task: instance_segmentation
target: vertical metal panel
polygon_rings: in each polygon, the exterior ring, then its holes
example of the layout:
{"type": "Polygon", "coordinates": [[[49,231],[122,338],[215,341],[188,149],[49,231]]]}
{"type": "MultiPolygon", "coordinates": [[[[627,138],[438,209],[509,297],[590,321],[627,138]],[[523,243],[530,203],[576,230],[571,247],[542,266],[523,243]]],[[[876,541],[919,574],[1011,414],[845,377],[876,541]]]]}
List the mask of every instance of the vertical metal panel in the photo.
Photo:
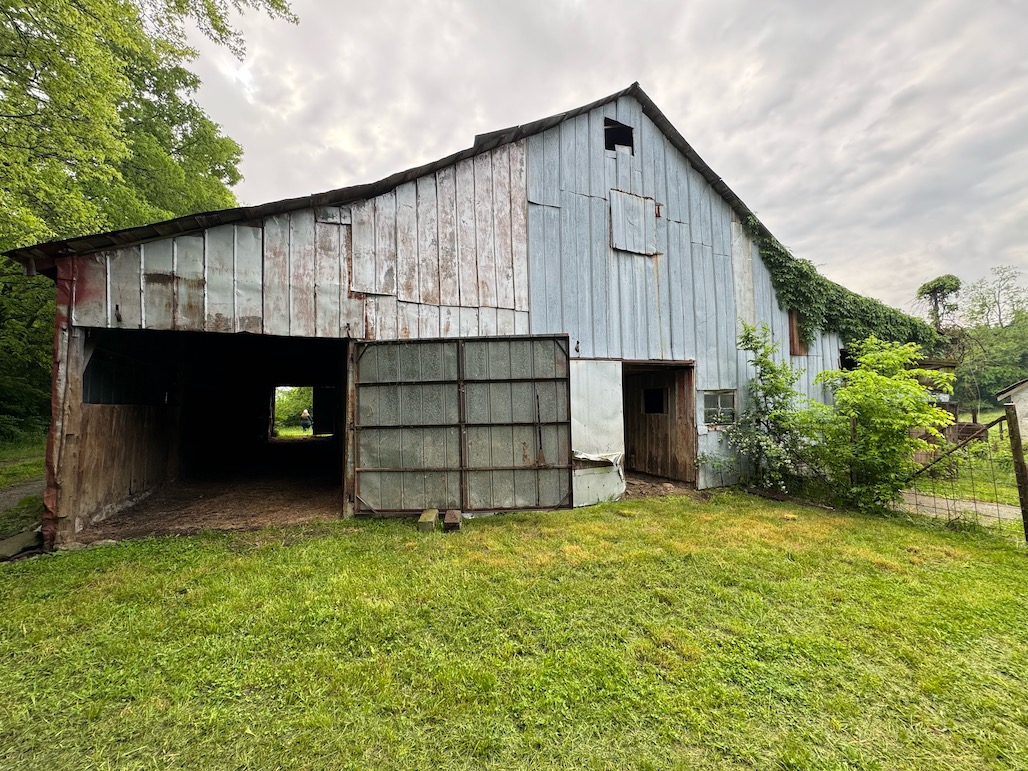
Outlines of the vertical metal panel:
{"type": "Polygon", "coordinates": [[[579,316],[580,251],[578,240],[576,197],[574,193],[564,192],[561,200],[559,241],[560,247],[560,259],[557,266],[559,278],[557,284],[559,291],[557,298],[560,307],[562,323],[561,331],[568,331],[572,336],[572,347],[578,338],[581,326],[579,316]]]}
{"type": "Polygon", "coordinates": [[[419,313],[419,336],[423,338],[435,338],[440,337],[440,308],[436,305],[418,305],[419,313]]]}
{"type": "Polygon", "coordinates": [[[591,188],[591,180],[590,175],[592,159],[592,143],[589,136],[590,122],[588,114],[582,114],[573,119],[576,135],[575,181],[573,190],[584,195],[588,195],[591,188]]]}
{"type": "Polygon", "coordinates": [[[380,295],[366,298],[365,303],[374,303],[376,310],[376,340],[394,340],[398,338],[398,302],[395,297],[387,295],[380,295]]]}
{"type": "Polygon", "coordinates": [[[263,291],[264,299],[264,333],[274,335],[288,335],[290,318],[289,305],[289,215],[272,216],[265,221],[263,291]]]}
{"type": "Polygon", "coordinates": [[[503,336],[515,335],[515,311],[511,309],[501,309],[496,310],[496,334],[503,336]]]}
{"type": "MultiPolygon", "coordinates": [[[[233,224],[208,229],[205,234],[206,240],[205,282],[207,294],[206,331],[219,332],[233,332],[234,325],[235,231],[233,224]]],[[[138,274],[136,290],[138,294],[138,274]]]]}
{"type": "Polygon", "coordinates": [[[609,246],[608,227],[609,208],[606,201],[599,198],[589,197],[590,220],[589,225],[589,254],[591,281],[590,286],[590,298],[592,325],[592,356],[605,357],[611,355],[610,309],[608,303],[608,288],[610,281],[608,270],[611,252],[609,246]]]}
{"type": "Polygon", "coordinates": [[[548,329],[547,319],[548,315],[545,271],[546,267],[546,250],[544,214],[546,207],[534,204],[528,204],[528,245],[530,301],[531,317],[531,333],[540,333],[548,329]]]}
{"type": "Polygon", "coordinates": [[[417,235],[419,278],[419,295],[421,303],[438,305],[440,296],[438,217],[436,179],[434,175],[426,175],[416,180],[417,194],[417,235]]]}
{"type": "Polygon", "coordinates": [[[599,198],[607,198],[609,187],[606,182],[606,165],[604,126],[603,114],[601,110],[593,110],[588,113],[589,127],[588,131],[589,183],[588,191],[591,196],[599,198]]]}
{"type": "Polygon", "coordinates": [[[263,329],[263,229],[244,225],[235,225],[235,232],[235,331],[240,332],[261,333],[263,329]]]}
{"type": "Polygon", "coordinates": [[[542,133],[543,141],[544,165],[543,164],[544,192],[545,200],[539,201],[541,203],[558,206],[560,201],[560,139],[559,128],[553,128],[542,133]]]}
{"type": "Polygon", "coordinates": [[[514,311],[514,335],[526,335],[530,334],[530,319],[528,311],[514,311]]]}
{"type": "Polygon", "coordinates": [[[574,120],[566,120],[555,129],[559,135],[559,151],[560,155],[559,178],[559,184],[561,192],[577,192],[577,151],[577,134],[574,120]]]}
{"type": "Polygon", "coordinates": [[[440,336],[444,338],[453,338],[460,337],[460,308],[453,306],[442,306],[440,309],[440,336]]]}
{"type": "MultiPolygon", "coordinates": [[[[72,322],[77,327],[106,327],[108,320],[107,252],[90,255],[74,255],[75,293],[72,302],[72,322]]],[[[170,296],[170,281],[168,287],[170,296]]]]}
{"type": "Polygon", "coordinates": [[[175,237],[175,268],[173,317],[175,329],[194,331],[202,331],[205,318],[204,253],[204,240],[201,234],[175,237]]]}
{"type": "Polygon", "coordinates": [[[332,206],[326,207],[317,207],[315,211],[316,222],[328,224],[340,224],[342,218],[340,208],[332,206]]]}
{"type": "Polygon", "coordinates": [[[456,185],[455,169],[451,166],[441,169],[437,172],[439,261],[440,290],[439,299],[440,305],[455,306],[460,305],[459,276],[459,264],[457,242],[456,185]]]}
{"type": "Polygon", "coordinates": [[[718,329],[717,352],[720,388],[735,388],[737,384],[737,357],[736,322],[737,312],[732,289],[733,278],[731,260],[725,256],[713,255],[714,282],[717,304],[717,321],[718,329]]]}
{"type": "Polygon", "coordinates": [[[476,238],[476,203],[474,161],[470,158],[459,162],[455,167],[457,234],[457,241],[459,272],[459,305],[466,307],[477,307],[479,303],[478,268],[476,238]]]}
{"type": "MultiPolygon", "coordinates": [[[[374,202],[369,200],[357,202],[351,205],[352,229],[352,250],[351,287],[355,292],[377,293],[377,270],[375,252],[374,202]]],[[[270,235],[266,230],[266,241],[270,235]]],[[[268,248],[266,243],[266,254],[268,248]]]]}
{"type": "Polygon", "coordinates": [[[693,227],[693,240],[707,246],[712,246],[711,198],[712,192],[710,185],[702,177],[699,172],[690,167],[689,178],[690,221],[693,227]]]}
{"type": "Polygon", "coordinates": [[[340,336],[348,338],[361,338],[365,336],[364,317],[364,301],[363,296],[351,293],[349,278],[352,267],[352,229],[350,225],[341,225],[340,230],[340,336]]]}
{"type": "Polygon", "coordinates": [[[414,182],[407,182],[396,189],[396,205],[397,295],[398,300],[408,302],[417,302],[420,298],[417,235],[417,190],[414,182]]]}
{"type": "Polygon", "coordinates": [[[733,282],[735,293],[735,299],[738,318],[752,325],[756,323],[756,312],[750,240],[740,223],[734,221],[731,225],[731,252],[733,271],[733,282]]]}
{"type": "Polygon", "coordinates": [[[289,292],[289,307],[290,311],[289,333],[294,336],[307,337],[315,336],[317,327],[316,316],[315,219],[313,210],[306,209],[293,212],[290,217],[289,268],[290,275],[289,292]]]}
{"type": "Polygon", "coordinates": [[[390,191],[374,198],[375,256],[375,282],[376,292],[388,295],[396,295],[397,256],[396,251],[396,191],[390,191]]]}
{"type": "Polygon", "coordinates": [[[561,275],[563,258],[560,239],[560,209],[547,206],[543,211],[544,241],[544,262],[545,274],[539,278],[543,281],[546,290],[547,318],[547,331],[553,333],[563,332],[565,328],[561,313],[562,307],[562,294],[561,275]]]}
{"type": "MultiPolygon", "coordinates": [[[[111,325],[116,328],[139,328],[141,324],[141,249],[137,246],[120,249],[111,253],[108,262],[109,284],[109,301],[111,325]]],[[[231,271],[227,275],[231,283],[231,271]]],[[[230,290],[227,298],[231,302],[230,290]]],[[[228,321],[231,323],[231,314],[228,321]]]]}
{"type": "Polygon", "coordinates": [[[141,245],[143,257],[143,315],[145,329],[173,329],[173,303],[174,241],[169,238],[141,245]]]}
{"type": "Polygon", "coordinates": [[[528,225],[527,218],[528,203],[526,194],[525,167],[525,140],[521,140],[510,145],[510,179],[512,256],[514,291],[514,309],[523,311],[529,309],[528,225]]]}
{"type": "Polygon", "coordinates": [[[414,303],[398,302],[398,320],[397,337],[400,339],[413,339],[419,337],[419,324],[420,314],[418,305],[414,303]]]}
{"type": "Polygon", "coordinates": [[[317,222],[315,228],[315,248],[316,278],[315,293],[316,333],[317,337],[338,337],[340,333],[340,295],[342,286],[341,281],[340,252],[340,225],[317,222]]]}
{"type": "Polygon", "coordinates": [[[492,151],[493,221],[496,281],[496,305],[500,308],[515,308],[515,294],[512,249],[510,158],[508,146],[504,145],[492,151]]]}
{"type": "Polygon", "coordinates": [[[460,337],[468,337],[480,335],[479,322],[479,308],[460,308],[459,323],[460,337]]]}
{"type": "Polygon", "coordinates": [[[571,355],[594,356],[594,325],[592,303],[593,296],[592,285],[592,241],[590,229],[590,197],[583,195],[573,195],[571,202],[574,206],[574,210],[575,268],[578,284],[578,293],[576,313],[577,323],[577,332],[572,330],[569,324],[569,333],[574,336],[571,355]]]}
{"type": "Polygon", "coordinates": [[[497,301],[496,280],[496,262],[494,240],[492,157],[488,152],[474,157],[475,193],[476,247],[478,263],[479,306],[496,307],[497,301]]]}
{"type": "Polygon", "coordinates": [[[484,335],[494,335],[498,334],[497,308],[484,307],[479,310],[479,334],[484,335]]]}
{"type": "Polygon", "coordinates": [[[526,141],[526,192],[528,203],[545,204],[549,203],[545,190],[545,179],[543,169],[545,162],[544,137],[541,133],[529,136],[526,141]]]}

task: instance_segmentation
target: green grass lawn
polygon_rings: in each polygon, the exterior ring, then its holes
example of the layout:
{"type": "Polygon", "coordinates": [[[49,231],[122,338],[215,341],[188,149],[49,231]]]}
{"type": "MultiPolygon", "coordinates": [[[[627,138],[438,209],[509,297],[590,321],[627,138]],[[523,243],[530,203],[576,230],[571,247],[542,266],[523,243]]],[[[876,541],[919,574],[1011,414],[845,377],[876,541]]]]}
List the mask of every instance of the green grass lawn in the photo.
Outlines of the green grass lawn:
{"type": "Polygon", "coordinates": [[[7,444],[0,444],[0,488],[27,480],[42,477],[45,473],[45,454],[46,436],[42,435],[31,440],[7,444]]]}
{"type": "Polygon", "coordinates": [[[576,511],[525,514],[470,521],[459,534],[419,535],[411,521],[356,520],[250,533],[147,540],[0,565],[0,767],[24,769],[360,768],[1005,769],[1028,767],[1028,551],[995,537],[947,530],[938,522],[877,519],[785,505],[732,493],[701,504],[682,498],[615,503],[576,511]]]}

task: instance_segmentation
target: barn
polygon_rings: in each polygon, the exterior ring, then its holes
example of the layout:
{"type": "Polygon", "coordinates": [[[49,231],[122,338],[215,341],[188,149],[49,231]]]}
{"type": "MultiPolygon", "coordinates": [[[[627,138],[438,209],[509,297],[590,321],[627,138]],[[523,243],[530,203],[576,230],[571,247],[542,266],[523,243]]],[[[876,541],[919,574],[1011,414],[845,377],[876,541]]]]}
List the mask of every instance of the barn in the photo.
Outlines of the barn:
{"type": "Polygon", "coordinates": [[[637,84],[601,100],[539,121],[477,136],[470,149],[370,184],[18,249],[8,253],[28,271],[53,277],[57,288],[52,427],[48,450],[44,537],[57,546],[171,481],[199,476],[211,480],[318,473],[337,489],[339,515],[389,515],[455,508],[468,513],[570,507],[616,498],[624,491],[626,469],[709,487],[727,481],[696,459],[722,451],[718,431],[744,407],[748,363],[735,344],[742,323],[765,323],[804,375],[800,385],[813,399],[824,397],[813,377],[840,364],[840,337],[831,330],[800,336],[796,316],[777,296],[754,234],[767,231],[725,183],[706,165],[637,84]],[[270,433],[272,393],[280,385],[313,385],[320,442],[279,444],[270,433]]]}

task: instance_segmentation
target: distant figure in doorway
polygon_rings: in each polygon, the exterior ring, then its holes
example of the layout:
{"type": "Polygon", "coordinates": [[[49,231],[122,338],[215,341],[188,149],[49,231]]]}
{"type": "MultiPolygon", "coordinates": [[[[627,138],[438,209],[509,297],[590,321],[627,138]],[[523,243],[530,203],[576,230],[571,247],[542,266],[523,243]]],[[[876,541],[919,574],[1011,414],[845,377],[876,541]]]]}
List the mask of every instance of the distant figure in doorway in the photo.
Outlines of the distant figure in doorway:
{"type": "Polygon", "coordinates": [[[305,434],[311,429],[313,421],[311,416],[307,409],[304,409],[301,414],[300,422],[303,433],[305,434]]]}

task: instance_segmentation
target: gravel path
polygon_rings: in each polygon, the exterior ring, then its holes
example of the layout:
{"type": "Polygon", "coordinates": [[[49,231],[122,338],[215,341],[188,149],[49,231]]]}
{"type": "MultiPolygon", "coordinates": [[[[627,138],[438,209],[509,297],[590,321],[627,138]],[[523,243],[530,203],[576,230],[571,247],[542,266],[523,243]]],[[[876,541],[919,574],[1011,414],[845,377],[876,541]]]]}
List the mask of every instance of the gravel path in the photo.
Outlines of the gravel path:
{"type": "Polygon", "coordinates": [[[15,506],[24,498],[37,495],[41,497],[45,488],[45,478],[41,477],[40,478],[21,482],[6,487],[0,488],[0,512],[15,506]]]}
{"type": "Polygon", "coordinates": [[[930,516],[976,516],[987,519],[1022,520],[1020,507],[999,503],[948,498],[910,491],[905,491],[903,495],[905,505],[909,511],[930,516]]]}

